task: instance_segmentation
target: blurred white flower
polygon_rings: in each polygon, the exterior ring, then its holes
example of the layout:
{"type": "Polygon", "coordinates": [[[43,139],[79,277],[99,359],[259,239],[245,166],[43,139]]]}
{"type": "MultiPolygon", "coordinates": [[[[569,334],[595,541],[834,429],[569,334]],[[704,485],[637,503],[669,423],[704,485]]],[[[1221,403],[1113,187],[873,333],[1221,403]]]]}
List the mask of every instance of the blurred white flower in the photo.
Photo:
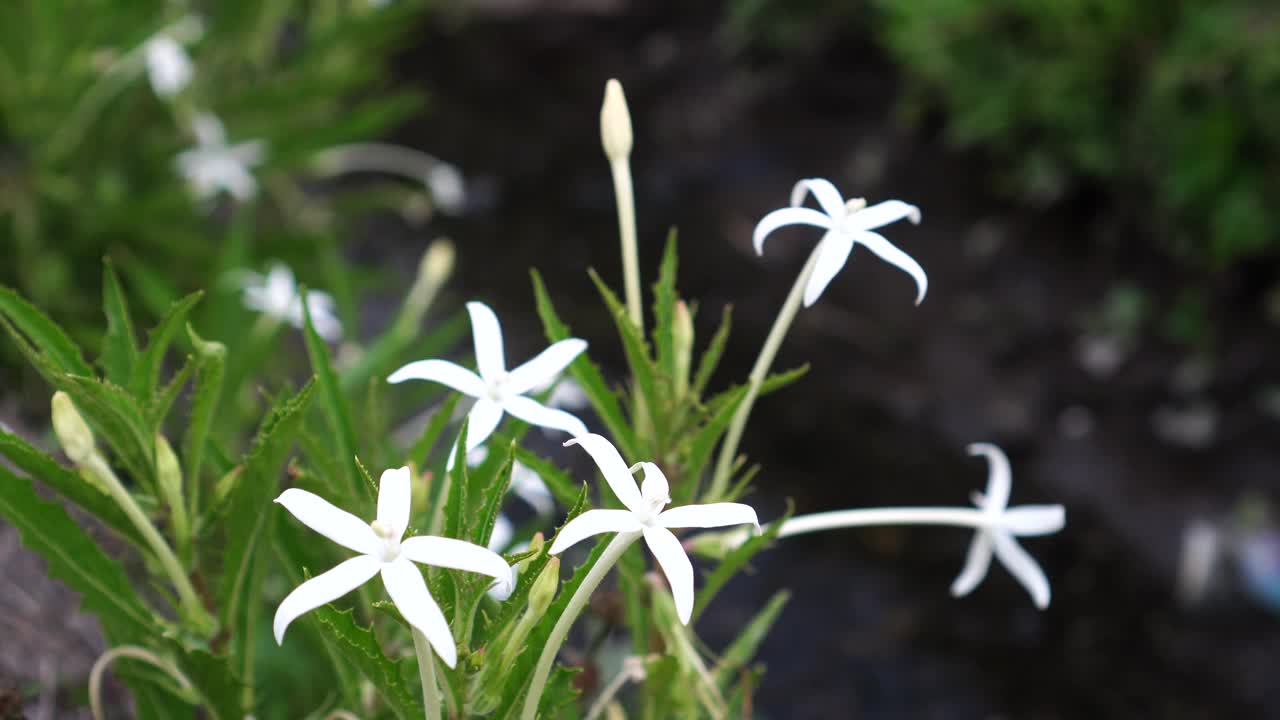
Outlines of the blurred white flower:
{"type": "Polygon", "coordinates": [[[273,624],[275,638],[280,645],[288,626],[297,617],[344,595],[380,574],[388,593],[405,620],[425,637],[444,663],[451,668],[456,665],[457,653],[450,625],[428,589],[417,563],[481,573],[499,579],[509,579],[511,571],[503,558],[488,549],[459,540],[432,536],[417,536],[402,540],[409,521],[411,494],[409,467],[384,471],[380,480],[376,520],[369,524],[309,492],[294,488],[286,490],[275,500],[304,524],[333,541],[360,554],[305,582],[284,598],[277,610],[273,624]]]}
{"type": "MultiPolygon", "coordinates": [[[[508,491],[515,494],[532,508],[538,516],[544,518],[552,514],[555,508],[555,500],[550,490],[537,472],[517,460],[513,462],[512,472],[508,491]]],[[[467,453],[467,463],[469,467],[476,467],[488,458],[488,447],[480,446],[467,453]]],[[[500,516],[500,520],[505,520],[505,516],[500,516]]]]}
{"type": "Polygon", "coordinates": [[[1011,488],[1011,471],[1007,457],[995,444],[975,443],[968,447],[970,455],[983,455],[989,462],[989,477],[986,494],[974,492],[973,501],[986,520],[979,525],[970,546],[964,568],[951,587],[952,594],[958,598],[971,592],[985,576],[994,555],[1029,592],[1038,608],[1043,609],[1049,605],[1051,593],[1048,580],[1033,558],[1013,540],[1015,536],[1032,536],[1053,534],[1065,526],[1065,511],[1062,505],[1044,505],[1022,506],[1010,509],[1007,505],[1011,488]]]}
{"type": "Polygon", "coordinates": [[[685,506],[664,510],[670,499],[667,479],[656,464],[643,461],[630,470],[612,443],[600,435],[588,434],[566,441],[565,446],[578,444],[590,454],[613,492],[627,509],[592,509],[576,517],[559,530],[549,551],[554,556],[586,538],[605,532],[641,533],[671,586],[679,620],[687,625],[691,616],[694,599],[692,565],[683,547],[670,528],[707,528],[750,523],[758,528],[758,519],[753,507],[738,503],[717,503],[685,506]],[[643,469],[644,479],[639,488],[632,474],[634,469],[643,469]]]}
{"type": "MultiPolygon", "coordinates": [[[[466,452],[470,452],[483,443],[496,429],[504,414],[508,413],[532,425],[558,429],[576,436],[586,433],[588,428],[578,418],[566,412],[547,407],[524,395],[555,377],[588,346],[584,340],[574,338],[557,342],[532,359],[512,370],[507,371],[500,325],[493,311],[481,302],[469,302],[467,308],[471,318],[478,374],[452,362],[434,359],[412,362],[398,369],[388,377],[388,382],[395,383],[416,379],[438,382],[477,399],[468,415],[469,419],[466,452]]],[[[450,451],[448,463],[451,468],[456,453],[450,451]]]]}
{"type": "MultiPolygon", "coordinates": [[[[305,325],[302,301],[292,270],[280,263],[275,263],[265,275],[250,271],[240,271],[236,277],[243,291],[242,302],[249,309],[288,323],[301,330],[305,325]]],[[[306,307],[311,316],[313,326],[320,337],[329,342],[336,342],[342,337],[342,326],[335,314],[334,300],[328,293],[316,290],[308,290],[305,297],[306,307]]]]}
{"type": "Polygon", "coordinates": [[[161,33],[148,40],[144,46],[144,57],[150,84],[156,95],[166,101],[181,92],[190,82],[194,74],[194,66],[184,47],[170,35],[161,33]]]}
{"type": "Polygon", "coordinates": [[[250,169],[261,163],[265,154],[266,144],[259,140],[228,145],[222,122],[214,114],[200,113],[193,119],[193,130],[197,139],[197,146],[182,152],[175,158],[176,167],[198,197],[204,200],[212,199],[224,190],[239,202],[253,198],[257,191],[257,183],[250,169]]]}
{"type": "Polygon", "coordinates": [[[764,239],[779,227],[795,224],[813,225],[827,231],[821,240],[812,274],[804,291],[803,304],[810,307],[820,296],[834,276],[845,264],[855,244],[861,244],[886,261],[911,275],[918,287],[917,306],[924,298],[927,287],[926,273],[915,260],[873,230],[904,218],[918,224],[921,217],[918,207],[896,200],[890,200],[868,207],[862,199],[852,199],[846,202],[832,184],[823,178],[801,179],[792,190],[791,207],[771,212],[758,223],[753,234],[753,244],[758,254],[762,254],[764,239]],[[801,206],[809,192],[815,196],[823,211],[801,206]]]}

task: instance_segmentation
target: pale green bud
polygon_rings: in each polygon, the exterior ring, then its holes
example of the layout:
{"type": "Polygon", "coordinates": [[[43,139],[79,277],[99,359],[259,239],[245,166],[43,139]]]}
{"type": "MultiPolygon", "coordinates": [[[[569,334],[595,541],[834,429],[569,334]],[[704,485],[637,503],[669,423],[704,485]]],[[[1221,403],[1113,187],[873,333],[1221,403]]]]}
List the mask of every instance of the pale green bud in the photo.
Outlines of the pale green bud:
{"type": "Polygon", "coordinates": [[[682,300],[678,300],[675,305],[672,331],[675,367],[675,391],[677,398],[682,397],[686,391],[688,386],[694,340],[694,330],[690,313],[687,304],[682,300]]]}
{"type": "Polygon", "coordinates": [[[67,456],[77,465],[86,463],[95,451],[95,440],[92,432],[79,413],[70,397],[62,391],[57,391],[52,398],[52,423],[59,442],[67,456]]]}
{"type": "Polygon", "coordinates": [[[621,84],[615,79],[611,79],[606,84],[605,95],[601,111],[601,128],[602,144],[607,158],[612,162],[628,159],[633,145],[633,135],[630,115],[621,84]]]}
{"type": "Polygon", "coordinates": [[[163,435],[157,434],[155,438],[155,460],[158,484],[161,493],[170,504],[174,504],[175,499],[181,505],[183,481],[182,471],[177,458],[170,444],[163,435]]]}
{"type": "Polygon", "coordinates": [[[544,615],[554,599],[560,582],[560,558],[557,556],[550,559],[539,574],[530,588],[529,599],[529,613],[536,617],[544,615]]]}

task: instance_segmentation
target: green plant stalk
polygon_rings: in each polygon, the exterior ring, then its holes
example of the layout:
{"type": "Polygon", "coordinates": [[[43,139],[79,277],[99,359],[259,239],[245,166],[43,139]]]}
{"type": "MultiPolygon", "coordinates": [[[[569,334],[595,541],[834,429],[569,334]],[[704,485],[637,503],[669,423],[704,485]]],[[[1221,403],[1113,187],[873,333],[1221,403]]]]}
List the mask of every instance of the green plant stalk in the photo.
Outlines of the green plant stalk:
{"type": "Polygon", "coordinates": [[[633,183],[628,158],[624,156],[610,161],[610,165],[615,189],[616,203],[621,242],[626,303],[630,319],[642,333],[644,326],[638,263],[638,252],[633,183]]]}
{"type": "Polygon", "coordinates": [[[108,666],[116,660],[122,658],[129,658],[147,663],[162,671],[176,682],[181,692],[182,699],[193,704],[198,704],[200,700],[190,680],[171,662],[140,646],[126,645],[110,649],[97,659],[91,669],[88,690],[91,715],[94,720],[104,720],[101,694],[102,676],[108,666]]]}
{"type": "Polygon", "coordinates": [[[184,617],[196,625],[201,634],[211,633],[215,622],[205,609],[201,600],[172,550],[141,509],[99,452],[94,450],[84,464],[105,486],[108,493],[138,530],[158,560],[177,592],[184,617]]]}
{"type": "Polygon", "coordinates": [[[723,496],[727,489],[733,464],[741,437],[760,388],[767,376],[782,342],[802,305],[804,289],[815,269],[821,247],[820,243],[811,254],[784,303],[777,317],[750,373],[748,390],[732,419],[718,458],[705,502],[714,502],[723,496]]]}
{"type": "Polygon", "coordinates": [[[440,720],[441,716],[440,696],[435,674],[434,660],[431,648],[427,640],[417,629],[413,627],[412,634],[423,695],[425,720],[440,720]]]}
{"type": "Polygon", "coordinates": [[[625,550],[642,535],[640,531],[617,533],[569,601],[553,628],[539,657],[520,717],[524,720],[536,720],[538,704],[556,657],[567,636],[568,632],[587,603],[591,595],[625,550]]]}

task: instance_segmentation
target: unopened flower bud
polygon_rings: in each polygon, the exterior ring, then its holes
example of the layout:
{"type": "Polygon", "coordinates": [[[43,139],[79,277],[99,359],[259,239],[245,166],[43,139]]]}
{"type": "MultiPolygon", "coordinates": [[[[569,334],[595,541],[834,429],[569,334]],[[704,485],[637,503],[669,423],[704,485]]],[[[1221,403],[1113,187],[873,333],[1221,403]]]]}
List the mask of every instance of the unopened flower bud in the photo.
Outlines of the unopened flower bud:
{"type": "Polygon", "coordinates": [[[450,275],[454,267],[456,254],[454,244],[447,238],[439,238],[431,244],[423,256],[419,268],[419,282],[426,285],[441,285],[450,275]]]}
{"type": "Polygon", "coordinates": [[[183,480],[182,471],[177,458],[170,444],[162,434],[156,434],[155,439],[155,462],[159,489],[170,504],[181,503],[183,480]]]}
{"type": "Polygon", "coordinates": [[[95,451],[95,440],[92,432],[79,413],[70,397],[65,392],[59,391],[52,396],[52,423],[58,440],[69,459],[77,465],[85,463],[95,451]]]}
{"type": "Polygon", "coordinates": [[[615,79],[610,79],[607,83],[601,111],[601,132],[603,148],[608,159],[613,162],[627,159],[631,153],[633,142],[633,134],[630,115],[621,84],[615,79]]]}
{"type": "Polygon", "coordinates": [[[675,305],[672,331],[673,335],[675,390],[677,398],[682,397],[688,388],[691,360],[694,341],[694,330],[690,313],[687,304],[682,300],[678,300],[675,305]]]}
{"type": "Polygon", "coordinates": [[[529,612],[536,617],[544,615],[554,599],[559,586],[560,562],[560,557],[552,557],[547,563],[532,584],[529,595],[529,612]]]}

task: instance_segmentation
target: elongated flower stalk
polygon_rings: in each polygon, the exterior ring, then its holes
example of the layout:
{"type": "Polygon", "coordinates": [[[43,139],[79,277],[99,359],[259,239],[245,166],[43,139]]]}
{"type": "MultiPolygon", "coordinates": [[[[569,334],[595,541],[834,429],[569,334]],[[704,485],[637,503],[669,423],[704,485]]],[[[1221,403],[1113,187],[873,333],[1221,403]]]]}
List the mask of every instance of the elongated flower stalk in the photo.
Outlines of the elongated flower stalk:
{"type": "Polygon", "coordinates": [[[574,623],[592,594],[626,549],[642,535],[641,531],[619,532],[611,541],[571,598],[553,628],[540,654],[521,714],[522,720],[536,720],[538,705],[556,657],[574,623]]]}
{"type": "Polygon", "coordinates": [[[177,592],[182,616],[202,632],[212,632],[215,622],[205,608],[199,596],[174,552],[125,487],[96,446],[92,432],[79,414],[71,398],[62,391],[57,391],[52,398],[52,416],[55,433],[68,456],[82,471],[88,473],[94,480],[121,509],[138,531],[177,592]]]}
{"type": "Polygon", "coordinates": [[[706,498],[710,501],[716,501],[726,493],[740,439],[763,381],[767,377],[782,342],[801,307],[805,289],[817,265],[821,249],[820,245],[813,251],[787,297],[772,327],[749,375],[747,392],[732,419],[721,448],[706,498]]]}
{"type": "Polygon", "coordinates": [[[629,160],[633,145],[633,134],[631,120],[622,86],[618,80],[610,79],[607,84],[601,111],[601,127],[602,145],[609,162],[614,185],[621,243],[624,277],[625,298],[629,317],[638,329],[643,330],[643,316],[638,263],[637,238],[633,183],[629,160]]]}
{"type": "Polygon", "coordinates": [[[466,204],[466,187],[461,171],[456,167],[428,153],[402,145],[376,142],[363,142],[340,145],[326,149],[315,157],[311,165],[318,172],[328,175],[362,172],[382,173],[400,177],[422,185],[429,191],[436,206],[447,213],[459,213],[466,204]]]}
{"type": "Polygon", "coordinates": [[[130,645],[116,646],[102,654],[95,662],[91,669],[88,686],[88,690],[90,710],[93,720],[104,720],[101,688],[103,672],[116,660],[126,658],[144,662],[158,669],[174,680],[180,690],[186,695],[185,699],[191,702],[196,702],[194,686],[188,678],[171,662],[142,647],[130,645]]]}
{"type": "Polygon", "coordinates": [[[414,647],[418,665],[420,682],[422,687],[425,720],[440,720],[441,714],[440,691],[437,684],[431,646],[426,637],[417,629],[413,627],[412,632],[414,647]]]}

